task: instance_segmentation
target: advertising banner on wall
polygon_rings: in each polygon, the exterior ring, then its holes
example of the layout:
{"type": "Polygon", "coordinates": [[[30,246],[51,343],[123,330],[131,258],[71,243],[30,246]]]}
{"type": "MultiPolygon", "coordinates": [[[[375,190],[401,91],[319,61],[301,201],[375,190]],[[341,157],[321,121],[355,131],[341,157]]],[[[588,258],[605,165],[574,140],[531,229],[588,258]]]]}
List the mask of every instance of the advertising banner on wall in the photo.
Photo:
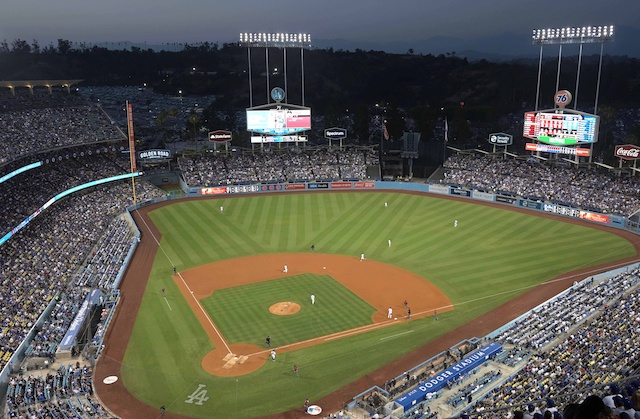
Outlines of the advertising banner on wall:
{"type": "Polygon", "coordinates": [[[446,369],[433,376],[428,377],[415,388],[395,399],[395,402],[402,406],[406,411],[413,406],[426,398],[428,394],[432,394],[446,387],[448,383],[480,366],[496,354],[502,351],[502,346],[495,342],[490,343],[490,344],[479,349],[466,356],[458,362],[452,365],[446,369]]]}
{"type": "Polygon", "coordinates": [[[591,212],[587,211],[580,211],[579,214],[579,218],[587,220],[605,224],[610,222],[610,220],[609,216],[601,214],[591,212]]]}
{"type": "Polygon", "coordinates": [[[206,188],[201,188],[200,193],[200,194],[205,195],[209,195],[226,194],[227,192],[227,187],[208,187],[206,188]]]}
{"type": "Polygon", "coordinates": [[[256,184],[251,184],[253,185],[232,185],[227,187],[228,189],[228,193],[232,194],[239,193],[249,193],[256,192],[260,191],[260,185],[256,184]]]}
{"type": "Polygon", "coordinates": [[[306,185],[303,183],[295,183],[291,184],[285,184],[284,187],[285,190],[301,190],[306,188],[306,185]]]}
{"type": "Polygon", "coordinates": [[[454,187],[450,188],[450,194],[452,195],[461,196],[465,196],[467,197],[471,196],[471,191],[460,188],[459,188],[454,187]]]}
{"type": "Polygon", "coordinates": [[[542,209],[542,203],[534,201],[524,200],[519,200],[519,206],[526,208],[535,209],[539,210],[542,209]]]}
{"type": "Polygon", "coordinates": [[[279,191],[283,189],[283,186],[280,184],[265,184],[260,186],[261,191],[265,192],[268,191],[279,191]]]}
{"type": "Polygon", "coordinates": [[[517,200],[517,198],[511,197],[510,196],[496,195],[495,200],[497,202],[509,204],[513,205],[517,200]]]}
{"type": "Polygon", "coordinates": [[[473,191],[472,196],[472,197],[476,199],[485,201],[492,202],[494,201],[495,195],[494,194],[478,191],[473,191]]]}
{"type": "Polygon", "coordinates": [[[443,194],[448,195],[450,187],[445,185],[429,185],[428,191],[431,193],[443,194]]]}

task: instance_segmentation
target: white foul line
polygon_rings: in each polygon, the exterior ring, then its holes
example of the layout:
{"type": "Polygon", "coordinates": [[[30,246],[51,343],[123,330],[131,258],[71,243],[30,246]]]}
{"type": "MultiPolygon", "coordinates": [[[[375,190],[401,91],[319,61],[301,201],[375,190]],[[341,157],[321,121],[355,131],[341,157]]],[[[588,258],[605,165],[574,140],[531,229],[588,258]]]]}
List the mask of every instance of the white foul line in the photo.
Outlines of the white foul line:
{"type": "Polygon", "coordinates": [[[166,297],[163,297],[166,303],[169,307],[170,311],[172,311],[172,309],[166,297]]]}
{"type": "Polygon", "coordinates": [[[187,284],[182,276],[180,272],[178,272],[178,276],[181,280],[189,292],[191,296],[207,320],[210,325],[221,340],[223,344],[226,348],[229,353],[232,354],[232,352],[224,339],[199,301],[195,296],[194,293],[187,284]]]}
{"type": "MultiPolygon", "coordinates": [[[[232,352],[226,342],[200,303],[195,297],[193,292],[186,283],[180,272],[177,272],[177,274],[187,289],[205,317],[210,325],[221,340],[223,344],[226,348],[229,353],[233,353],[232,352]]],[[[165,250],[160,244],[159,240],[155,236],[144,219],[144,216],[139,216],[147,228],[148,231],[158,246],[172,266],[175,266],[168,255],[165,250]]]]}
{"type": "Polygon", "coordinates": [[[389,336],[381,338],[380,341],[381,341],[394,338],[405,334],[413,333],[413,330],[408,331],[404,332],[389,336]]]}

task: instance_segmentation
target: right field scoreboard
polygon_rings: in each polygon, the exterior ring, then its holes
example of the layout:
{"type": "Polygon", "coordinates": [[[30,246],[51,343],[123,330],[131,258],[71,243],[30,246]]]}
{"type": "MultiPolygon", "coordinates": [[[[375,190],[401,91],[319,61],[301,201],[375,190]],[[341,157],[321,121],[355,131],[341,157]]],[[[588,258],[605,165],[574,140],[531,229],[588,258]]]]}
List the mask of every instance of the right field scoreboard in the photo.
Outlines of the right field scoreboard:
{"type": "Polygon", "coordinates": [[[546,144],[562,146],[566,146],[595,143],[598,139],[599,121],[599,116],[571,110],[564,110],[561,112],[557,110],[551,109],[539,111],[527,112],[524,115],[523,136],[546,144]]]}

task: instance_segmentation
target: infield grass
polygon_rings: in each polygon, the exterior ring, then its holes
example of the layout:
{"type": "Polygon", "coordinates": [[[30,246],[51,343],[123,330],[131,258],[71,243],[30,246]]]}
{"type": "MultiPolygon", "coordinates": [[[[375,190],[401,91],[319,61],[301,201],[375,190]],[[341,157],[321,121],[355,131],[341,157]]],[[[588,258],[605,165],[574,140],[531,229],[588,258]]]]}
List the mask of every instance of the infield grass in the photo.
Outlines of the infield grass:
{"type": "MultiPolygon", "coordinates": [[[[543,282],[563,273],[635,255],[635,251],[627,240],[605,231],[497,208],[421,195],[387,192],[357,193],[348,192],[289,194],[193,200],[164,207],[152,212],[150,217],[162,232],[161,249],[157,255],[122,367],[122,378],[127,388],[137,397],[153,406],[165,405],[169,411],[201,418],[242,418],[276,413],[301,407],[303,399],[315,400],[384,365],[410,351],[492,309],[543,282]],[[308,252],[313,243],[317,252],[357,256],[364,252],[367,257],[409,270],[432,282],[446,293],[455,306],[455,310],[441,315],[437,323],[428,317],[278,355],[278,360],[249,375],[233,378],[213,377],[200,368],[202,358],[212,345],[171,278],[172,264],[183,270],[221,260],[258,254],[308,252]],[[204,385],[209,398],[201,404],[186,402],[199,385],[204,385]],[[293,363],[300,365],[300,379],[293,377],[291,370],[293,363]],[[170,310],[158,290],[166,287],[170,310]]],[[[238,293],[264,306],[269,302],[257,295],[249,296],[255,284],[244,289],[229,289],[226,297],[206,303],[228,340],[262,345],[269,326],[266,318],[237,319],[232,307],[218,310],[238,293]],[[261,323],[251,330],[253,321],[261,323]]],[[[291,341],[324,331],[302,331],[284,327],[277,334],[291,341]]],[[[372,314],[365,303],[347,316],[355,324],[372,314]]],[[[266,281],[263,292],[278,292],[281,281],[266,281]]],[[[353,327],[350,323],[330,327],[353,327]]],[[[305,289],[302,302],[310,297],[305,289]]]]}
{"type": "Polygon", "coordinates": [[[248,343],[260,346],[264,344],[264,338],[268,335],[273,337],[272,346],[281,346],[359,327],[371,323],[371,316],[377,310],[329,276],[309,274],[304,274],[280,279],[218,290],[209,297],[202,300],[202,305],[219,328],[228,343],[248,343]],[[296,315],[282,316],[272,314],[264,315],[275,302],[299,302],[301,309],[296,315]],[[312,306],[310,299],[310,290],[322,296],[322,302],[318,301],[312,306]]]}

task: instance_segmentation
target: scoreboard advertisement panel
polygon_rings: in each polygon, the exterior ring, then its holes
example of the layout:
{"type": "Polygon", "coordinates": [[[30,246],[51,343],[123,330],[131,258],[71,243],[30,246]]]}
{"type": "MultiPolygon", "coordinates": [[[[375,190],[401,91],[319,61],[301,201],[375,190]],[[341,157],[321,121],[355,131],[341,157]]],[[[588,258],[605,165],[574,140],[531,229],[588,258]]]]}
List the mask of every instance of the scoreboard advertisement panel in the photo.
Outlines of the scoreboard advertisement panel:
{"type": "Polygon", "coordinates": [[[311,109],[295,109],[273,108],[263,110],[249,109],[246,111],[247,115],[247,130],[258,133],[274,136],[287,136],[311,129],[311,109]]]}
{"type": "Polygon", "coordinates": [[[535,151],[559,154],[575,155],[581,157],[586,157],[590,156],[591,150],[588,148],[574,147],[554,146],[542,144],[534,143],[527,143],[524,148],[528,151],[535,151]]]}
{"type": "Polygon", "coordinates": [[[580,144],[587,144],[597,142],[597,138],[599,123],[599,116],[575,111],[564,110],[564,113],[557,113],[553,110],[544,110],[546,111],[526,112],[524,116],[524,121],[523,136],[549,145],[568,146],[580,144]]]}
{"type": "Polygon", "coordinates": [[[307,136],[297,135],[287,135],[283,136],[251,136],[251,143],[270,143],[291,142],[304,142],[308,141],[307,136]]]}

